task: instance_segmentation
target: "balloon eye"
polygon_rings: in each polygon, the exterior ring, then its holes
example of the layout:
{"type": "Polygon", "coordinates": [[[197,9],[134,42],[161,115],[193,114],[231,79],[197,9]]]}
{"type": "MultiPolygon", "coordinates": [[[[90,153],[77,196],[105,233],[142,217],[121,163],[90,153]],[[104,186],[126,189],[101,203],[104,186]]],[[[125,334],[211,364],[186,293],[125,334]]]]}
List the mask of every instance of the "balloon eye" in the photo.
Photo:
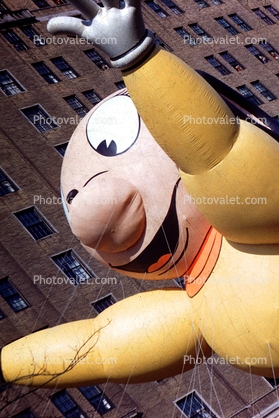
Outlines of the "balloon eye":
{"type": "Polygon", "coordinates": [[[106,101],[93,112],[88,121],[86,130],[87,132],[87,139],[96,152],[104,156],[111,157],[116,156],[125,152],[134,144],[138,137],[140,126],[140,119],[136,109],[131,99],[126,96],[116,96],[106,101]]]}
{"type": "Polygon", "coordinates": [[[68,204],[71,204],[73,199],[74,199],[74,197],[78,194],[78,190],[74,189],[72,189],[68,194],[66,200],[68,204]]]}

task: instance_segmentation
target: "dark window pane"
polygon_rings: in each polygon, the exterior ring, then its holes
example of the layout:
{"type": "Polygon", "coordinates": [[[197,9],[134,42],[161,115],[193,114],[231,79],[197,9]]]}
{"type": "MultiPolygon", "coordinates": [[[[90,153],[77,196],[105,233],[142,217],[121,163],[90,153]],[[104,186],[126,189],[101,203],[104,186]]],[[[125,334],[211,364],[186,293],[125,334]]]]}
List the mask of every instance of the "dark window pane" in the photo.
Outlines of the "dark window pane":
{"type": "Polygon", "coordinates": [[[278,19],[279,19],[279,11],[272,6],[270,4],[269,6],[265,6],[265,9],[268,11],[274,16],[278,19]]]}
{"type": "Polygon", "coordinates": [[[148,0],[144,2],[158,15],[163,18],[167,17],[169,15],[153,0],[148,0]]]}
{"type": "Polygon", "coordinates": [[[54,404],[59,410],[66,418],[86,418],[87,416],[81,409],[77,403],[70,397],[66,391],[66,389],[55,394],[51,397],[51,400],[54,404]]]}
{"type": "Polygon", "coordinates": [[[272,101],[276,99],[277,97],[266,88],[263,84],[258,81],[256,81],[251,83],[255,89],[256,88],[268,101],[272,101]]]}
{"type": "Polygon", "coordinates": [[[189,418],[217,418],[216,416],[210,409],[201,399],[195,392],[193,392],[190,394],[178,401],[176,403],[180,410],[189,418]]]}
{"type": "Polygon", "coordinates": [[[228,16],[239,26],[245,31],[249,31],[253,29],[248,25],[248,24],[244,22],[242,18],[240,18],[237,14],[233,14],[228,16]]]}
{"type": "Polygon", "coordinates": [[[270,18],[263,12],[258,8],[257,9],[253,9],[253,12],[262,20],[267,24],[269,25],[273,25],[275,22],[270,18]]]}
{"type": "Polygon", "coordinates": [[[61,270],[69,279],[70,283],[76,286],[85,279],[86,280],[91,278],[96,277],[94,273],[89,270],[79,259],[75,253],[71,250],[67,251],[52,257],[52,258],[55,263],[61,270]]]}
{"type": "Polygon", "coordinates": [[[243,85],[244,86],[237,87],[241,94],[253,103],[257,105],[263,104],[263,102],[255,95],[253,93],[247,86],[243,85]]]}
{"type": "Polygon", "coordinates": [[[219,18],[217,18],[216,21],[232,35],[234,35],[240,32],[238,31],[232,26],[222,17],[219,18]]]}
{"type": "Polygon", "coordinates": [[[42,8],[47,7],[50,5],[44,0],[33,0],[33,1],[37,7],[42,8]]]}
{"type": "Polygon", "coordinates": [[[86,386],[88,387],[84,387],[78,388],[81,392],[100,415],[103,415],[109,411],[114,408],[114,406],[105,394],[96,386],[86,386]]]}
{"type": "Polygon", "coordinates": [[[115,303],[117,303],[116,302],[115,298],[111,295],[109,295],[92,303],[92,305],[97,312],[98,313],[100,313],[107,308],[115,303]]]}
{"type": "Polygon", "coordinates": [[[238,62],[231,54],[227,52],[222,52],[224,53],[220,53],[220,56],[230,64],[236,71],[240,71],[244,70],[245,67],[238,62]]]}
{"type": "Polygon", "coordinates": [[[17,218],[33,237],[36,240],[38,240],[54,233],[54,231],[46,222],[41,216],[37,210],[33,207],[21,211],[14,214],[17,218]]]}
{"type": "Polygon", "coordinates": [[[36,128],[41,133],[49,130],[52,129],[59,127],[59,125],[55,123],[53,119],[46,113],[40,105],[36,105],[29,108],[21,109],[23,113],[36,128]]]}
{"type": "Polygon", "coordinates": [[[17,414],[12,416],[11,418],[36,418],[34,414],[32,412],[30,408],[27,409],[17,414]]]}
{"type": "Polygon", "coordinates": [[[201,8],[205,8],[210,7],[208,3],[204,0],[194,0],[201,8]]]}
{"type": "Polygon", "coordinates": [[[261,62],[265,64],[265,63],[269,62],[269,59],[263,54],[262,54],[260,50],[253,45],[249,45],[245,47],[247,48],[246,49],[253,55],[261,62]]]}
{"type": "Polygon", "coordinates": [[[92,90],[94,89],[83,92],[84,96],[94,105],[100,102],[101,101],[100,97],[96,94],[94,90],[92,90]]]}
{"type": "Polygon", "coordinates": [[[0,280],[0,294],[9,305],[15,312],[17,312],[28,307],[28,305],[24,299],[21,296],[15,287],[13,286],[8,277],[6,277],[0,280]]]}
{"type": "Polygon", "coordinates": [[[180,28],[176,28],[175,31],[184,39],[184,43],[186,42],[191,46],[193,46],[197,44],[197,41],[195,37],[193,36],[182,27],[178,27],[180,28]]]}
{"type": "Polygon", "coordinates": [[[97,67],[103,71],[110,68],[107,62],[93,49],[91,50],[84,51],[87,56],[97,67]]]}
{"type": "Polygon", "coordinates": [[[38,62],[40,63],[36,63],[32,64],[34,68],[45,80],[48,84],[52,84],[56,83],[60,81],[58,77],[42,62],[38,62]]]}
{"type": "Polygon", "coordinates": [[[9,30],[9,31],[2,32],[3,35],[9,43],[11,43],[16,50],[20,52],[21,51],[28,49],[28,47],[22,40],[13,30],[9,30]]]}
{"type": "Polygon", "coordinates": [[[63,158],[64,156],[68,145],[68,141],[67,143],[56,145],[55,148],[63,158]]]}
{"type": "Polygon", "coordinates": [[[88,110],[85,105],[82,104],[78,98],[74,95],[72,96],[66,97],[65,100],[77,114],[81,117],[83,117],[87,114],[88,110]]]}
{"type": "Polygon", "coordinates": [[[61,57],[59,57],[51,60],[54,65],[65,75],[67,79],[71,79],[79,77],[78,76],[77,72],[73,70],[73,68],[69,66],[69,64],[61,57]]]}
{"type": "Polygon", "coordinates": [[[211,65],[223,75],[225,75],[230,74],[230,71],[223,65],[222,65],[220,61],[213,56],[210,56],[205,58],[211,65]]]}
{"type": "Polygon", "coordinates": [[[201,38],[206,42],[207,42],[213,39],[202,27],[197,24],[190,24],[189,27],[201,38]]]}

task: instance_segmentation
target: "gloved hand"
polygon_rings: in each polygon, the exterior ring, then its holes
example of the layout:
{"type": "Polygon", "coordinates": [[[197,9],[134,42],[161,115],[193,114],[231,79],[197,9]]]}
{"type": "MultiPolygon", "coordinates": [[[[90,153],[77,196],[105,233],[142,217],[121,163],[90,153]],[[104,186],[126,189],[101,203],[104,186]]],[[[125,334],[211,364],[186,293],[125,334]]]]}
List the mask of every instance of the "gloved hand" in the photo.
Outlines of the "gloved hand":
{"type": "Polygon", "coordinates": [[[150,51],[154,44],[153,35],[150,31],[145,29],[141,11],[140,0],[127,0],[123,1],[117,0],[102,0],[104,7],[101,7],[92,0],[69,0],[89,20],[85,21],[74,17],[55,17],[49,21],[47,28],[52,34],[65,34],[77,36],[87,39],[91,43],[96,45],[110,57],[112,66],[122,69],[126,69],[134,65],[138,62],[150,51]]]}

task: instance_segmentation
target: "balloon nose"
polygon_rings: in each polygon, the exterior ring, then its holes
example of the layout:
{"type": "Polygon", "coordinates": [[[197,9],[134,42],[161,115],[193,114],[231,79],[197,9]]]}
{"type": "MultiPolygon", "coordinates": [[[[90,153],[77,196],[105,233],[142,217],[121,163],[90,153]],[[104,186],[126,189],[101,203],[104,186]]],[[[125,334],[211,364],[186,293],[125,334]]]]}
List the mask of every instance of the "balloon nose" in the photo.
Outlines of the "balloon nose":
{"type": "Polygon", "coordinates": [[[136,243],[144,233],[146,221],[144,206],[141,195],[134,185],[128,181],[120,178],[113,178],[107,176],[97,176],[87,183],[72,200],[69,213],[69,220],[72,231],[77,238],[85,245],[98,250],[113,253],[124,251],[136,243]]]}

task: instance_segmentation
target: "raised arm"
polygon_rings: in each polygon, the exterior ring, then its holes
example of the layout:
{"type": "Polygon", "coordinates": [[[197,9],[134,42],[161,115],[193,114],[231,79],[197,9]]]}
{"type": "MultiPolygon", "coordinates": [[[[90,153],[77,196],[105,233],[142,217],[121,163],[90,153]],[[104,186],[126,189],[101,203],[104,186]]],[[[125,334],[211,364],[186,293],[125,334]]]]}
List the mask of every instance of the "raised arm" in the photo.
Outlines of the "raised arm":
{"type": "Polygon", "coordinates": [[[115,37],[115,45],[102,44],[101,49],[109,55],[113,66],[122,70],[124,80],[132,99],[147,127],[158,143],[180,168],[183,181],[202,213],[215,228],[230,240],[245,243],[279,243],[279,192],[278,188],[279,174],[279,144],[267,134],[245,121],[239,122],[225,103],[212,87],[184,62],[154,44],[152,33],[145,30],[140,8],[140,0],[126,0],[125,4],[112,0],[103,0],[104,7],[99,7],[91,0],[71,0],[90,20],[85,22],[74,18],[55,18],[50,21],[48,27],[52,33],[67,33],[82,36],[94,43],[97,37],[115,37]]]}

